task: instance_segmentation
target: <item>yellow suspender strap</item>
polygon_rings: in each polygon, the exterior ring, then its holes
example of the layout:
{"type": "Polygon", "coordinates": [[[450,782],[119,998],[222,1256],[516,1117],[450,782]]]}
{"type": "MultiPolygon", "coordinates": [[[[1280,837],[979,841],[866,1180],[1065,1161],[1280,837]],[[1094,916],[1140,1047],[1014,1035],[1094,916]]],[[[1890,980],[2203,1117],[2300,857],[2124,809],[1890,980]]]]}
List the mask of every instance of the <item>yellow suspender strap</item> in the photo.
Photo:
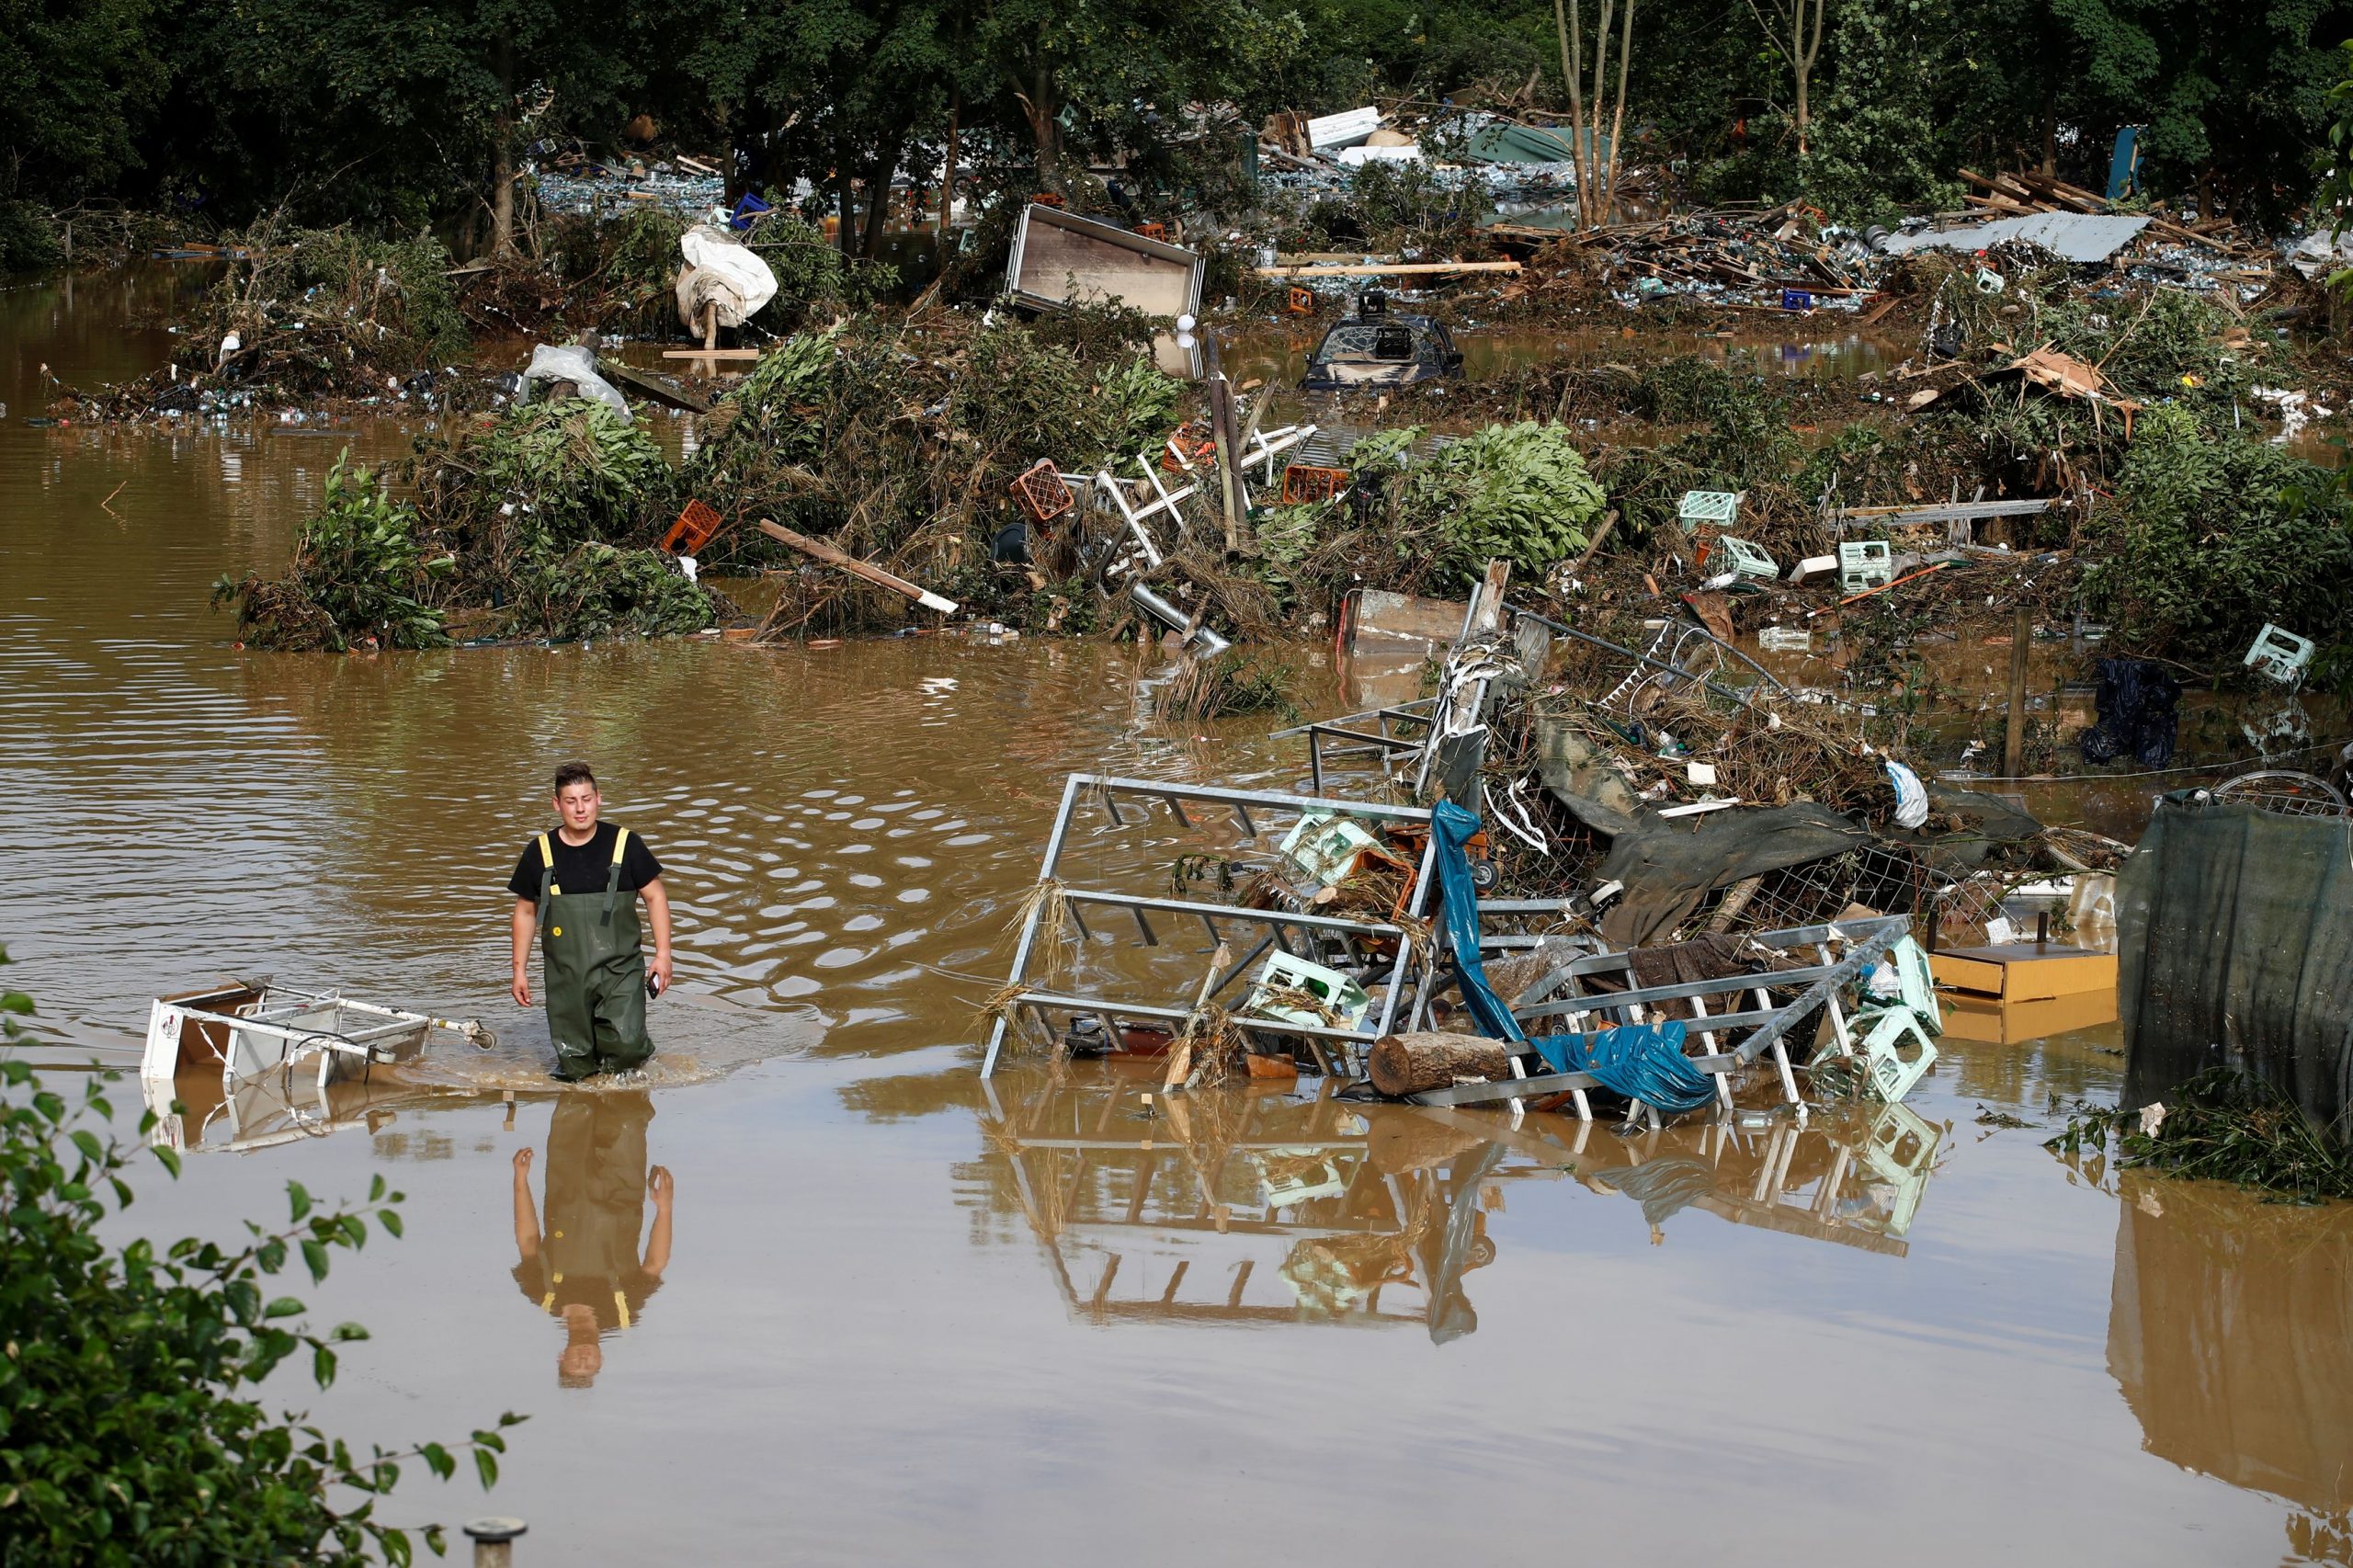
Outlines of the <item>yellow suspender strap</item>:
{"type": "Polygon", "coordinates": [[[617,866],[622,862],[626,844],[630,831],[624,828],[617,830],[616,843],[611,862],[617,866]]]}

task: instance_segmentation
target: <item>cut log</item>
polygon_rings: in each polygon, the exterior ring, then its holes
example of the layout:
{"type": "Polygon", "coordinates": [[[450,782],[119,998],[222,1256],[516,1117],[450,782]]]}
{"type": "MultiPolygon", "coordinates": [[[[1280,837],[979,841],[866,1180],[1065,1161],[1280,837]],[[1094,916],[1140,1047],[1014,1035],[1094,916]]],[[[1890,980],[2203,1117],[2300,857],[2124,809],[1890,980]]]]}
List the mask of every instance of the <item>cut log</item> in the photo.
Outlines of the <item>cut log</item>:
{"type": "Polygon", "coordinates": [[[1463,1079],[1502,1080],[1510,1077],[1509,1049],[1504,1041],[1467,1035],[1436,1032],[1414,1032],[1382,1037],[1370,1050],[1368,1071],[1375,1087],[1387,1096],[1400,1096],[1450,1085],[1463,1079]]]}

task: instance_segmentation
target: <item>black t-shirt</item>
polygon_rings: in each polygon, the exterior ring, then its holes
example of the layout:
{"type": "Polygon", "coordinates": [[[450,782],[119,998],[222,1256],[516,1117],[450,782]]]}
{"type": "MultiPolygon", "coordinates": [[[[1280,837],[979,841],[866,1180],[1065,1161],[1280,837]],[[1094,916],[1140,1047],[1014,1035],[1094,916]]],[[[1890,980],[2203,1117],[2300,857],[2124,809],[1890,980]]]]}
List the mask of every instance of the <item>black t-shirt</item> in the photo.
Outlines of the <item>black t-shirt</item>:
{"type": "MultiPolygon", "coordinates": [[[[555,886],[567,893],[597,892],[606,888],[619,827],[601,821],[589,843],[576,846],[566,843],[559,831],[551,829],[546,835],[553,858],[555,886]]],[[[624,849],[619,886],[622,892],[633,892],[662,874],[662,868],[641,835],[632,830],[624,849]]],[[[507,888],[516,897],[536,903],[540,895],[543,866],[537,840],[527,845],[507,888]]]]}

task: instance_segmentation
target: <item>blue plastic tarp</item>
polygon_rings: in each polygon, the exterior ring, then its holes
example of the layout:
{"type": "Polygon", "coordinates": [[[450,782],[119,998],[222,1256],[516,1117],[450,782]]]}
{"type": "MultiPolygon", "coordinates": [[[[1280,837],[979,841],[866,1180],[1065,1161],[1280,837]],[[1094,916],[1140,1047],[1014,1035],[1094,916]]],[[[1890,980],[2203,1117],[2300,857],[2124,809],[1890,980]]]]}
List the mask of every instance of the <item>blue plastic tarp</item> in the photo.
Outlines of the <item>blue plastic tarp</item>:
{"type": "Polygon", "coordinates": [[[1463,1000],[1484,1036],[1532,1046],[1556,1072],[1586,1071],[1610,1091],[1671,1113],[1696,1108],[1714,1096],[1713,1082],[1683,1054],[1687,1029],[1683,1020],[1614,1028],[1593,1037],[1565,1033],[1529,1040],[1484,976],[1475,891],[1466,846],[1481,830],[1478,815],[1450,801],[1441,801],[1432,812],[1442,919],[1447,935],[1449,956],[1463,1000]]]}

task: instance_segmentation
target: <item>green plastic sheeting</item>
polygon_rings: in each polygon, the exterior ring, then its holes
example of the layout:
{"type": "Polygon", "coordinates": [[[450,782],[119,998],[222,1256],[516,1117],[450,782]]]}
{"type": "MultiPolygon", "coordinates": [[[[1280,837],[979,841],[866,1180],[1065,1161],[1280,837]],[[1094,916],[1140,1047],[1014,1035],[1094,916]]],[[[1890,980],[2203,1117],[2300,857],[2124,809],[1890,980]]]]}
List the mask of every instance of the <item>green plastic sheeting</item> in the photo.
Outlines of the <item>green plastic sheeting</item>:
{"type": "MultiPolygon", "coordinates": [[[[1473,135],[1467,152],[1472,160],[1499,164],[1550,164],[1570,162],[1574,143],[1574,133],[1566,129],[1550,130],[1500,121],[1490,125],[1473,135]]],[[[1610,142],[1606,133],[1596,138],[1603,157],[1607,156],[1610,142]]]]}

